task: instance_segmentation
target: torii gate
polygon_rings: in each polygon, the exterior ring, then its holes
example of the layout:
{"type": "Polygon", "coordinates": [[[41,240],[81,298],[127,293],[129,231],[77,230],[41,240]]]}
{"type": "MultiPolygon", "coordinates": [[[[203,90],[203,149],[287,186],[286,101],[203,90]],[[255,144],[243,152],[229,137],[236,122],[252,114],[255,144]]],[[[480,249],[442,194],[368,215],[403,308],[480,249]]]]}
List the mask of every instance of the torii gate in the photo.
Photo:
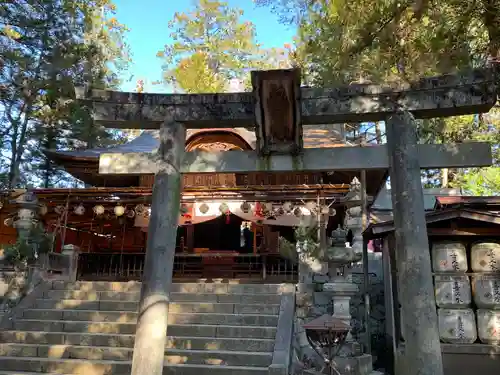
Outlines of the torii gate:
{"type": "Polygon", "coordinates": [[[132,368],[132,375],[162,375],[169,299],[181,189],[181,173],[217,172],[222,173],[266,171],[272,172],[389,169],[390,173],[396,230],[398,242],[401,297],[407,334],[406,357],[409,374],[438,375],[443,374],[422,191],[420,168],[435,168],[478,167],[492,165],[491,146],[484,143],[466,143],[450,145],[417,145],[416,124],[414,119],[487,112],[496,103],[495,69],[472,70],[466,73],[423,79],[407,87],[389,88],[371,85],[358,85],[324,89],[300,87],[300,72],[296,69],[252,72],[253,93],[183,95],[131,93],[78,89],[77,98],[93,102],[95,121],[107,127],[126,128],[160,129],[160,148],[155,154],[131,153],[101,155],[100,174],[128,174],[155,173],[150,224],[132,368]],[[387,145],[368,147],[350,147],[326,149],[302,149],[302,124],[315,124],[374,121],[386,121],[387,145]],[[201,151],[184,152],[185,128],[224,128],[228,127],[255,127],[257,136],[257,151],[240,151],[209,153],[201,151]]]}

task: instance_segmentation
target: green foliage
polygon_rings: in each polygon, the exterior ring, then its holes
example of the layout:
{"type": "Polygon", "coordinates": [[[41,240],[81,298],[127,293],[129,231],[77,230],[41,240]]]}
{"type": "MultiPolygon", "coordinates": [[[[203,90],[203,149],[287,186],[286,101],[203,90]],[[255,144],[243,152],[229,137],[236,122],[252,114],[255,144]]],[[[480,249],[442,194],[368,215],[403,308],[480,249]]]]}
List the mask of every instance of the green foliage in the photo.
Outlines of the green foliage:
{"type": "MultiPolygon", "coordinates": [[[[391,0],[372,1],[368,0],[351,1],[343,0],[254,0],[258,5],[269,6],[282,17],[283,22],[294,23],[298,28],[298,38],[295,45],[294,58],[307,74],[306,80],[308,84],[322,86],[357,83],[406,83],[424,76],[443,74],[466,68],[484,66],[489,57],[500,61],[500,0],[395,1],[391,0]]],[[[499,116],[491,113],[483,116],[464,116],[421,121],[419,129],[420,141],[424,143],[439,143],[473,141],[490,141],[494,147],[494,167],[485,169],[426,171],[424,175],[427,186],[458,187],[469,193],[478,194],[499,194],[498,185],[500,160],[498,155],[499,133],[499,116]]],[[[356,124],[347,124],[356,129],[356,124]]]]}
{"type": "Polygon", "coordinates": [[[35,226],[18,236],[16,243],[9,245],[3,245],[6,261],[14,265],[18,265],[29,264],[36,260],[38,255],[47,253],[51,251],[53,247],[54,238],[52,234],[46,232],[42,224],[34,225],[35,226]]]}
{"type": "Polygon", "coordinates": [[[75,86],[87,82],[98,88],[116,87],[119,82],[118,76],[130,60],[127,47],[123,38],[126,28],[118,22],[114,16],[115,6],[108,0],[39,0],[31,1],[17,0],[0,5],[0,44],[2,51],[0,62],[0,131],[7,178],[6,185],[13,188],[30,182],[49,186],[62,177],[40,151],[44,148],[73,148],[88,144],[92,147],[100,145],[100,138],[111,139],[112,135],[100,128],[95,129],[88,112],[73,101],[75,86]]]}
{"type": "Polygon", "coordinates": [[[317,225],[310,226],[304,225],[298,225],[294,231],[294,236],[295,242],[291,242],[280,236],[279,239],[279,250],[281,255],[294,262],[298,260],[297,246],[296,245],[298,242],[302,253],[307,254],[314,257],[318,255],[319,248],[318,229],[317,225]]]}
{"type": "Polygon", "coordinates": [[[199,0],[189,13],[175,13],[173,20],[169,22],[173,43],[165,46],[166,47],[156,55],[164,61],[163,82],[188,93],[211,93],[228,91],[231,79],[239,80],[248,86],[249,80],[249,70],[256,68],[263,68],[286,65],[287,58],[285,49],[262,50],[255,39],[255,26],[250,22],[242,20],[243,11],[237,8],[231,8],[226,2],[215,0],[199,0]]]}

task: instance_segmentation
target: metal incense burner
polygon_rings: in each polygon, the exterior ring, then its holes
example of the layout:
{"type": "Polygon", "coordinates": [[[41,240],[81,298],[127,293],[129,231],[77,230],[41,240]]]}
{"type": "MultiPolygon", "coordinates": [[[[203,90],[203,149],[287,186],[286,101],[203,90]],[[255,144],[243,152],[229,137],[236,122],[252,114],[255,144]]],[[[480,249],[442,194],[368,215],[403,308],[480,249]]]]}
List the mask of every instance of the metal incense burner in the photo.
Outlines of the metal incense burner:
{"type": "Polygon", "coordinates": [[[332,375],[341,375],[336,366],[334,359],[337,356],[345,342],[350,329],[348,325],[340,319],[327,314],[326,314],[304,325],[307,339],[312,348],[323,358],[324,365],[320,372],[332,375]]]}

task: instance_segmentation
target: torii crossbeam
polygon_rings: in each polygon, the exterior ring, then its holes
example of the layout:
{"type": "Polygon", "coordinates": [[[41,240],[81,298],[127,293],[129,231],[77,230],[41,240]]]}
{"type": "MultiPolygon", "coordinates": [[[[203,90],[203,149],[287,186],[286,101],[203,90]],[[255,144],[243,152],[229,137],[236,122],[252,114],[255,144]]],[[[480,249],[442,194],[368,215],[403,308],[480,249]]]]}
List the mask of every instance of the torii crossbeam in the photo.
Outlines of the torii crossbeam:
{"type": "MultiPolygon", "coordinates": [[[[100,173],[122,174],[156,173],[153,193],[152,208],[132,370],[133,375],[162,375],[167,316],[181,189],[180,173],[199,172],[310,171],[390,169],[393,196],[395,221],[399,235],[398,247],[401,253],[398,262],[404,321],[407,326],[406,361],[411,374],[442,375],[442,367],[423,203],[420,168],[457,167],[475,167],[491,165],[491,146],[484,143],[470,143],[451,145],[417,145],[415,117],[424,118],[486,112],[496,103],[495,69],[480,69],[461,74],[422,79],[414,84],[401,87],[384,87],[369,85],[357,85],[329,89],[301,88],[299,70],[284,70],[252,72],[253,93],[190,95],[142,94],[79,89],[80,99],[93,102],[94,120],[106,127],[160,129],[161,145],[156,154],[109,154],[101,156],[100,173]],[[329,149],[302,149],[302,125],[387,120],[387,146],[351,147],[329,149]],[[223,153],[184,153],[185,128],[243,127],[255,128],[257,136],[257,150],[253,152],[234,151],[223,153]]],[[[288,362],[274,364],[273,373],[286,374],[288,362]]]]}

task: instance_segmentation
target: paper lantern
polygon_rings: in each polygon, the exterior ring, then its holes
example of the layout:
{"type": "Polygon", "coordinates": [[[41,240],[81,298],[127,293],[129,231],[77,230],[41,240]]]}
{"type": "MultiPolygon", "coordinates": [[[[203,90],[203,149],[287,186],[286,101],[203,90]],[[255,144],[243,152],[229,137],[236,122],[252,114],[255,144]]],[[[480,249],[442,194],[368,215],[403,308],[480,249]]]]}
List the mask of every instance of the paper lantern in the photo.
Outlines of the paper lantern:
{"type": "Polygon", "coordinates": [[[250,203],[246,202],[243,202],[240,207],[241,211],[245,213],[249,213],[251,209],[251,207],[250,203]]]}
{"type": "Polygon", "coordinates": [[[264,203],[262,206],[262,215],[266,217],[271,215],[272,213],[273,208],[272,203],[264,203]]]}
{"type": "Polygon", "coordinates": [[[101,205],[95,205],[93,209],[96,215],[100,215],[104,214],[105,210],[105,208],[101,205]]]}
{"type": "Polygon", "coordinates": [[[317,203],[313,201],[310,201],[306,203],[305,207],[310,211],[314,211],[316,209],[317,205],[317,203]]]}
{"type": "Polygon", "coordinates": [[[202,203],[199,207],[199,212],[203,214],[206,214],[209,210],[210,208],[208,204],[204,203],[202,203]]]}
{"type": "Polygon", "coordinates": [[[140,204],[135,207],[135,213],[139,216],[145,216],[147,213],[147,209],[144,204],[140,204]]]}
{"type": "Polygon", "coordinates": [[[283,205],[283,209],[286,213],[290,213],[291,212],[293,207],[293,203],[291,202],[285,202],[283,205]]]}
{"type": "Polygon", "coordinates": [[[126,211],[125,207],[121,206],[122,205],[118,205],[114,207],[114,211],[115,215],[119,217],[120,216],[124,215],[125,211],[126,211]]]}
{"type": "Polygon", "coordinates": [[[302,215],[302,211],[300,207],[296,207],[293,212],[293,214],[297,217],[301,217],[302,215]]]}
{"type": "Polygon", "coordinates": [[[230,222],[230,212],[231,214],[229,207],[227,203],[222,203],[219,207],[220,212],[225,215],[226,215],[226,224],[229,224],[230,222]]]}
{"type": "Polygon", "coordinates": [[[84,215],[85,211],[85,207],[84,206],[80,204],[79,206],[78,204],[78,206],[74,208],[74,212],[75,214],[80,216],[84,215]]]}

